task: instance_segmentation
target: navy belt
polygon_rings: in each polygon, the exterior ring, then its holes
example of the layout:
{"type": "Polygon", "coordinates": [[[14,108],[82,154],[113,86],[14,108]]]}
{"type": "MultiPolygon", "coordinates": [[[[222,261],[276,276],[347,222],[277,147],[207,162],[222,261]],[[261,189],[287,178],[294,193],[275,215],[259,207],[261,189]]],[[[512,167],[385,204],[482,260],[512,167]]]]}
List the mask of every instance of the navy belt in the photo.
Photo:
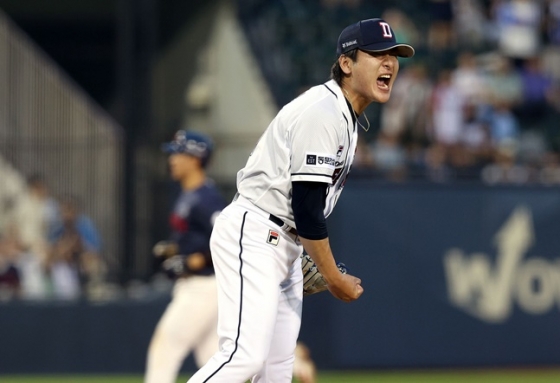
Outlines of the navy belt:
{"type": "Polygon", "coordinates": [[[281,227],[287,226],[289,228],[288,232],[292,234],[297,236],[297,230],[294,228],[286,224],[285,224],[283,220],[274,215],[270,214],[269,216],[269,220],[281,227]]]}
{"type": "MultiPolygon", "coordinates": [[[[289,228],[288,232],[293,235],[297,236],[297,230],[294,228],[284,223],[284,221],[278,217],[272,214],[269,214],[269,220],[273,222],[282,228],[289,228]]],[[[236,201],[240,196],[239,192],[237,192],[234,196],[233,201],[236,201]]]]}

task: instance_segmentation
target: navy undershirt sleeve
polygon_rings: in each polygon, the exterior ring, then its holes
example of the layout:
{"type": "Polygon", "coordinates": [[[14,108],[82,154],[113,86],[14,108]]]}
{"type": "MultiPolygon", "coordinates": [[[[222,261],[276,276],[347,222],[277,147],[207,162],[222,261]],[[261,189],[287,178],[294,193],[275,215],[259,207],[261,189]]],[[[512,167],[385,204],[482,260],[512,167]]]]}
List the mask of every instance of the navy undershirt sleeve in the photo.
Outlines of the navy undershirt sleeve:
{"type": "Polygon", "coordinates": [[[316,240],[327,238],[328,234],[324,212],[327,188],[328,184],[319,182],[297,181],[299,182],[292,182],[292,207],[297,231],[299,236],[307,239],[316,240]]]}

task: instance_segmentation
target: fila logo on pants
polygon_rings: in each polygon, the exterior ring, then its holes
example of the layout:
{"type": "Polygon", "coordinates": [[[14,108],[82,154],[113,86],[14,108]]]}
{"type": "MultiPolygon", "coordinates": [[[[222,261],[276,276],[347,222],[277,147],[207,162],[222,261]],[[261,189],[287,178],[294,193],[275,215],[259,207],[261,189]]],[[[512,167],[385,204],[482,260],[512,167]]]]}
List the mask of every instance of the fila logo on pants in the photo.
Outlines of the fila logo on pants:
{"type": "Polygon", "coordinates": [[[279,233],[275,231],[271,230],[269,230],[268,238],[267,239],[267,243],[272,245],[277,246],[279,241],[279,233]]]}

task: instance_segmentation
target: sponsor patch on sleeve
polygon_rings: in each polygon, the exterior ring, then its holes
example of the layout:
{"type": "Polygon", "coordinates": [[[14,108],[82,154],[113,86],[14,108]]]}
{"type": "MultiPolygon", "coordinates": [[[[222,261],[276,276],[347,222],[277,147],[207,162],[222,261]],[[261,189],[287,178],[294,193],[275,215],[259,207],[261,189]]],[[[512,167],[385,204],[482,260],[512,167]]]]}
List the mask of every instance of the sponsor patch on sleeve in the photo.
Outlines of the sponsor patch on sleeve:
{"type": "Polygon", "coordinates": [[[334,169],[336,165],[336,159],[332,155],[326,154],[310,153],[306,153],[305,159],[306,157],[305,165],[307,166],[334,169]]]}

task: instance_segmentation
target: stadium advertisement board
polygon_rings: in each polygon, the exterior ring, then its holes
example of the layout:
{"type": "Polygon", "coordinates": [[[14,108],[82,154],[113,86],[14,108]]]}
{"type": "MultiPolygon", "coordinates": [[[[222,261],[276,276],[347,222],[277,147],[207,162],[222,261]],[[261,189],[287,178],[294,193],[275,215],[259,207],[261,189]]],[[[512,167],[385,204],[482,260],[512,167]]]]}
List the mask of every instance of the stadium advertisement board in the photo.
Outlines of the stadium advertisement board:
{"type": "MultiPolygon", "coordinates": [[[[365,292],[359,300],[348,305],[320,297],[309,299],[304,309],[304,328],[321,319],[314,312],[327,306],[325,331],[332,333],[332,342],[322,344],[319,352],[326,365],[348,368],[399,367],[559,365],[560,360],[560,192],[557,188],[535,187],[504,187],[424,185],[418,186],[379,185],[361,181],[349,183],[328,223],[331,242],[338,261],[345,262],[351,272],[362,278],[365,292]]],[[[310,342],[314,342],[318,336],[311,331],[310,342]]]]}

